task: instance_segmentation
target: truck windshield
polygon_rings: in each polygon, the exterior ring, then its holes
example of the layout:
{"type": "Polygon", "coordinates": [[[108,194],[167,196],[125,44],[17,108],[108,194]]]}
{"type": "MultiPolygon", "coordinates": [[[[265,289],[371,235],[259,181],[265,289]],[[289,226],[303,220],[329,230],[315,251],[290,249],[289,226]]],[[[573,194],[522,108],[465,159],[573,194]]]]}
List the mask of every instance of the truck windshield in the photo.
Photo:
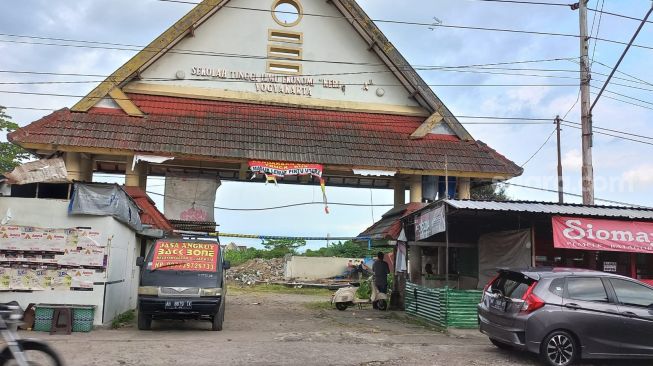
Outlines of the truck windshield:
{"type": "Polygon", "coordinates": [[[220,249],[219,244],[215,243],[180,241],[158,241],[152,248],[148,254],[141,275],[141,286],[187,287],[197,287],[208,288],[221,287],[222,271],[218,261],[220,257],[220,249]]]}

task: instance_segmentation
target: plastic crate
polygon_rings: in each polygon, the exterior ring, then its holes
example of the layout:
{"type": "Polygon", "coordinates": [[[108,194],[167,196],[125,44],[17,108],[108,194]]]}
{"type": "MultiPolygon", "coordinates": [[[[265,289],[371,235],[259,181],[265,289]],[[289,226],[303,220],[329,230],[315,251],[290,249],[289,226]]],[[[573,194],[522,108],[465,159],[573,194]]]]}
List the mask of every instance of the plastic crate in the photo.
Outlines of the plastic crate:
{"type": "Polygon", "coordinates": [[[50,307],[37,305],[35,312],[35,319],[33,329],[35,331],[41,331],[48,332],[51,330],[51,326],[54,310],[54,308],[50,307]]]}
{"type": "Polygon", "coordinates": [[[72,331],[75,332],[90,332],[93,328],[93,320],[75,320],[74,318],[72,326],[72,331]]]}
{"type": "Polygon", "coordinates": [[[95,306],[75,305],[59,305],[37,304],[35,312],[35,320],[33,330],[38,331],[49,332],[51,329],[54,312],[55,308],[64,306],[72,308],[72,332],[90,332],[93,328],[95,306]]]}

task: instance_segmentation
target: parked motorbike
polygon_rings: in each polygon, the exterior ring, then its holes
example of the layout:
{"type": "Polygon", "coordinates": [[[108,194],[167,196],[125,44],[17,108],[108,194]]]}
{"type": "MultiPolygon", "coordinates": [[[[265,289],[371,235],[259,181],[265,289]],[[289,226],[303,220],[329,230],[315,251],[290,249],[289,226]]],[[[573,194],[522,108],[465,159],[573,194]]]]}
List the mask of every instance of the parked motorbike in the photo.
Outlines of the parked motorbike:
{"type": "Polygon", "coordinates": [[[6,348],[0,352],[0,366],[13,365],[22,366],[45,365],[59,366],[63,365],[62,361],[52,348],[40,341],[29,339],[20,339],[16,331],[12,330],[11,325],[18,324],[22,318],[22,309],[15,303],[9,303],[5,304],[0,304],[0,333],[6,344],[6,348]]]}
{"type": "Polygon", "coordinates": [[[350,283],[351,286],[344,287],[337,290],[332,299],[332,304],[334,304],[338,310],[343,311],[349,307],[357,305],[361,306],[364,304],[372,304],[375,309],[382,310],[387,310],[388,304],[389,294],[381,293],[378,289],[373,280],[373,276],[367,280],[371,289],[371,294],[369,299],[361,299],[356,297],[356,292],[360,285],[355,283],[350,283]]]}

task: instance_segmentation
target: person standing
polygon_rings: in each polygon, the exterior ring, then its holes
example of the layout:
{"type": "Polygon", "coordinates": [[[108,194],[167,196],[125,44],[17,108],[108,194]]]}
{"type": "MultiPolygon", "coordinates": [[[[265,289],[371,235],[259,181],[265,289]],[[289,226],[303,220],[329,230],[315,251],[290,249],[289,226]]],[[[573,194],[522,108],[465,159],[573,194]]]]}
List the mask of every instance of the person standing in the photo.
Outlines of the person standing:
{"type": "Polygon", "coordinates": [[[376,261],[374,263],[372,268],[374,275],[374,283],[377,287],[378,291],[385,294],[388,290],[388,284],[387,277],[390,272],[389,266],[384,260],[384,252],[378,252],[376,261]]]}

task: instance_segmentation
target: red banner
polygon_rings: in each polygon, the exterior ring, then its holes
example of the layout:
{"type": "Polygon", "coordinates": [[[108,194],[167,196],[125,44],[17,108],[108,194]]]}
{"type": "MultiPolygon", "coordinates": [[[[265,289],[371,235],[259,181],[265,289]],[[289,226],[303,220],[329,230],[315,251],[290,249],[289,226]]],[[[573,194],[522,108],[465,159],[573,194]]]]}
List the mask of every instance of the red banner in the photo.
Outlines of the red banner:
{"type": "Polygon", "coordinates": [[[588,250],[642,253],[653,253],[653,223],[582,218],[554,216],[552,219],[554,247],[558,248],[588,250]]]}
{"type": "Polygon", "coordinates": [[[255,174],[264,174],[267,176],[281,177],[288,176],[312,175],[321,178],[323,170],[323,166],[319,164],[309,164],[287,163],[263,161],[249,161],[249,169],[255,174]]]}
{"type": "Polygon", "coordinates": [[[187,271],[215,272],[217,269],[217,261],[219,248],[217,244],[209,243],[181,242],[162,241],[158,241],[155,246],[151,269],[164,270],[187,271]]]}

